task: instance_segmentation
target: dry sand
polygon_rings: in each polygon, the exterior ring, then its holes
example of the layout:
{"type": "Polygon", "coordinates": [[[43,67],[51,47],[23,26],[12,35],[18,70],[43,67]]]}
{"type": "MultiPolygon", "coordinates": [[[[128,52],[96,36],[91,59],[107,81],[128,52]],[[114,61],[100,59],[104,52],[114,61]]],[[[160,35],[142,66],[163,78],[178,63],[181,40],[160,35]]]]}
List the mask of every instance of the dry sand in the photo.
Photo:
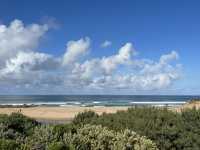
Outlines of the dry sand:
{"type": "Polygon", "coordinates": [[[58,107],[39,107],[39,106],[37,107],[18,108],[0,108],[0,114],[10,114],[13,112],[20,112],[25,115],[29,117],[41,120],[43,119],[48,120],[68,120],[72,119],[76,115],[81,112],[83,112],[86,110],[90,110],[94,111],[99,114],[102,114],[103,112],[108,113],[114,113],[119,110],[125,110],[129,107],[99,107],[80,107],[76,106],[58,107]]]}
{"type": "Polygon", "coordinates": [[[180,112],[185,109],[192,109],[193,108],[200,109],[200,100],[192,100],[194,101],[189,101],[189,102],[184,104],[184,105],[177,107],[173,107],[169,110],[171,110],[175,111],[180,112]]]}
{"type": "MultiPolygon", "coordinates": [[[[119,110],[126,110],[129,108],[127,107],[120,106],[118,107],[106,107],[102,106],[92,107],[83,107],[75,106],[57,107],[51,107],[39,106],[37,107],[18,108],[0,108],[0,114],[9,114],[13,112],[20,112],[29,117],[34,118],[38,120],[45,121],[43,120],[56,121],[69,121],[75,117],[78,113],[83,112],[86,110],[91,110],[99,114],[106,113],[114,113],[119,110]]],[[[170,107],[169,109],[173,111],[180,112],[184,109],[192,108],[196,107],[194,108],[200,109],[200,101],[191,101],[179,107],[170,107]]]]}

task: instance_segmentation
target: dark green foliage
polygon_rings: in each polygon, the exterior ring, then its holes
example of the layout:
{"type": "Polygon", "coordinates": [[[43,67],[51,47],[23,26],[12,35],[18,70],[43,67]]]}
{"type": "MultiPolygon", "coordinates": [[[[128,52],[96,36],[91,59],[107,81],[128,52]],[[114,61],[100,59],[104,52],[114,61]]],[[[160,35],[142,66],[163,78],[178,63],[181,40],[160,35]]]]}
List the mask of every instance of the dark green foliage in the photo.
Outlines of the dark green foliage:
{"type": "Polygon", "coordinates": [[[71,124],[57,124],[59,125],[55,125],[53,128],[53,134],[56,135],[57,139],[62,139],[64,134],[67,133],[72,133],[72,134],[76,133],[76,129],[75,126],[74,126],[71,124]]]}
{"type": "Polygon", "coordinates": [[[8,147],[5,149],[13,149],[11,150],[19,149],[26,136],[32,134],[33,129],[38,125],[40,124],[35,121],[36,120],[27,117],[19,113],[13,113],[10,115],[0,115],[0,141],[1,139],[0,150],[2,150],[6,148],[4,147],[8,147]]]}
{"type": "MultiPolygon", "coordinates": [[[[79,123],[81,124],[85,123],[96,124],[100,124],[114,130],[119,131],[126,129],[130,129],[141,135],[146,136],[155,142],[160,149],[165,150],[171,150],[176,149],[180,150],[185,149],[200,149],[200,110],[193,109],[191,110],[186,110],[181,113],[176,113],[171,111],[166,108],[162,108],[142,107],[138,108],[132,108],[125,111],[120,111],[114,114],[104,114],[98,117],[88,118],[85,117],[83,122],[79,123]]],[[[85,116],[82,113],[81,116],[85,116]]]]}
{"type": "Polygon", "coordinates": [[[77,114],[73,120],[73,124],[78,125],[83,124],[87,124],[89,122],[93,119],[94,119],[98,118],[98,114],[94,113],[96,112],[90,111],[86,111],[82,113],[79,113],[78,116],[77,114]]]}
{"type": "Polygon", "coordinates": [[[0,115],[0,150],[29,150],[33,149],[38,150],[91,150],[95,149],[102,150],[122,150],[120,149],[129,150],[150,150],[148,149],[157,150],[156,146],[162,150],[200,150],[200,110],[192,109],[185,110],[179,113],[174,112],[166,108],[138,107],[134,108],[131,108],[126,111],[120,111],[114,114],[106,114],[98,115],[91,111],[87,111],[76,116],[71,124],[57,125],[43,125],[38,123],[34,120],[24,116],[18,113],[14,113],[10,115],[0,115]]]}
{"type": "Polygon", "coordinates": [[[70,147],[69,147],[65,144],[61,142],[53,142],[55,143],[51,143],[48,148],[48,150],[70,150],[70,147]]]}
{"type": "Polygon", "coordinates": [[[80,150],[157,150],[156,144],[149,140],[145,138],[147,137],[143,137],[130,130],[125,130],[121,132],[117,132],[109,129],[100,125],[96,126],[97,125],[85,125],[77,129],[77,133],[75,134],[65,134],[64,139],[68,139],[66,141],[71,144],[73,149],[80,150]]]}
{"type": "Polygon", "coordinates": [[[16,141],[12,140],[0,139],[0,150],[16,150],[20,148],[19,144],[16,143],[16,141]]]}
{"type": "Polygon", "coordinates": [[[39,124],[33,119],[27,117],[19,113],[12,113],[12,114],[8,116],[9,115],[1,115],[0,118],[0,124],[4,125],[4,126],[7,131],[20,133],[23,134],[27,134],[31,132],[31,129],[37,125],[39,124]]]}
{"type": "Polygon", "coordinates": [[[10,115],[0,115],[0,150],[120,150],[124,149],[139,150],[157,150],[155,143],[143,136],[141,136],[132,131],[128,130],[122,131],[114,131],[107,128],[101,126],[89,125],[83,125],[83,124],[92,120],[99,117],[95,113],[91,112],[85,112],[86,114],[79,115],[75,118],[77,119],[76,125],[72,124],[60,125],[45,125],[39,124],[34,120],[26,117],[18,113],[14,113],[10,115]]]}

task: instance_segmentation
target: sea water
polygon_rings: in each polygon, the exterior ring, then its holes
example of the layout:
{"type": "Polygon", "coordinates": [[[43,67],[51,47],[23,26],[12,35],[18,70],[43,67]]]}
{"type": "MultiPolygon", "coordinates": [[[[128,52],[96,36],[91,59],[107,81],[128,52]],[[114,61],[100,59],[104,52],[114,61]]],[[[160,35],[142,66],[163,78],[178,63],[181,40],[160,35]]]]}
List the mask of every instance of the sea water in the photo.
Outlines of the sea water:
{"type": "Polygon", "coordinates": [[[200,96],[172,95],[29,95],[5,96],[1,95],[3,96],[0,96],[0,105],[10,105],[14,106],[29,105],[34,105],[38,106],[42,105],[47,106],[58,106],[62,107],[69,106],[83,106],[81,107],[90,106],[123,106],[142,105],[167,106],[181,105],[187,102],[188,101],[195,99],[200,99],[200,96]]]}

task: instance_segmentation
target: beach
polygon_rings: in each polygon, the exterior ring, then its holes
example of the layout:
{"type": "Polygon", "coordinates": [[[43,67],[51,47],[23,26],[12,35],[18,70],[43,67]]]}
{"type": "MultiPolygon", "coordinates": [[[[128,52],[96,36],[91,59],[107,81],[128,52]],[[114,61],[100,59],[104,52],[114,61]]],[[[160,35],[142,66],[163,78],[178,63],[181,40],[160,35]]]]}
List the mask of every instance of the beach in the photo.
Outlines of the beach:
{"type": "Polygon", "coordinates": [[[196,109],[200,109],[200,100],[191,100],[193,101],[188,101],[188,102],[182,105],[174,107],[171,107],[170,110],[178,112],[182,112],[180,111],[187,109],[191,109],[195,108],[196,109]]]}
{"type": "Polygon", "coordinates": [[[114,113],[117,111],[122,110],[126,110],[129,108],[127,107],[120,106],[118,107],[106,107],[102,106],[90,107],[70,106],[62,107],[58,107],[60,106],[52,107],[39,106],[35,107],[22,107],[14,108],[10,107],[0,108],[0,114],[10,114],[13,112],[19,112],[29,117],[39,120],[48,120],[67,121],[73,119],[78,113],[83,112],[89,110],[93,111],[99,114],[106,113],[114,113]]]}
{"type": "MultiPolygon", "coordinates": [[[[4,107],[0,108],[0,114],[10,114],[14,112],[19,112],[25,115],[26,116],[30,117],[43,122],[46,121],[56,121],[61,122],[70,121],[79,113],[90,110],[95,112],[100,115],[103,113],[114,113],[118,111],[120,111],[127,110],[128,108],[135,107],[133,106],[95,106],[91,107],[71,106],[67,106],[63,107],[57,106],[34,106],[26,107],[20,106],[22,107],[17,106],[19,107],[4,107]]],[[[170,110],[178,112],[181,112],[181,110],[190,108],[190,109],[195,107],[195,108],[199,109],[200,107],[200,101],[191,101],[179,106],[176,106],[168,107],[170,110]]]]}

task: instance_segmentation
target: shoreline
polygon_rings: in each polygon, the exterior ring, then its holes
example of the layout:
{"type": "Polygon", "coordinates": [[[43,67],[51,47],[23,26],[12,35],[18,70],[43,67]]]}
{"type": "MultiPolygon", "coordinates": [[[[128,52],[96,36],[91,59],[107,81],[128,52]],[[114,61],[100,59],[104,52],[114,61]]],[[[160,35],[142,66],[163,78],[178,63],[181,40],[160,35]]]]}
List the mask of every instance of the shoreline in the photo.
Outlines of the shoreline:
{"type": "Polygon", "coordinates": [[[113,103],[108,104],[104,104],[104,102],[95,101],[88,103],[90,102],[85,103],[79,102],[74,101],[76,102],[45,102],[27,103],[10,103],[0,104],[0,108],[21,108],[38,107],[86,107],[84,108],[91,107],[127,107],[144,106],[154,106],[163,107],[168,106],[170,107],[179,106],[187,103],[187,101],[131,101],[123,103],[117,104],[113,103]]]}
{"type": "MultiPolygon", "coordinates": [[[[46,106],[26,105],[5,105],[1,106],[0,104],[0,114],[10,114],[14,112],[19,112],[28,117],[33,118],[39,121],[39,122],[48,123],[64,123],[69,122],[79,113],[90,110],[95,112],[100,115],[103,113],[115,113],[118,111],[124,111],[128,109],[128,108],[144,106],[148,107],[152,107],[152,105],[141,105],[121,106],[84,106],[86,107],[80,106],[73,106],[75,105],[67,106],[46,106]]],[[[195,107],[195,108],[200,109],[200,101],[190,101],[182,105],[178,105],[170,106],[166,105],[163,107],[167,107],[170,110],[176,112],[180,112],[185,109],[191,109],[195,107]]],[[[158,108],[163,108],[162,106],[160,107],[158,105],[158,108]]]]}
{"type": "Polygon", "coordinates": [[[32,107],[6,107],[0,108],[0,114],[10,114],[14,112],[19,112],[25,115],[26,116],[33,118],[37,120],[53,120],[57,121],[66,120],[71,120],[79,113],[90,110],[95,112],[100,115],[103,113],[114,113],[121,110],[126,110],[131,107],[123,106],[116,106],[108,107],[102,106],[86,107],[74,106],[60,107],[58,106],[54,107],[38,106],[34,107],[36,106],[32,107]]]}

